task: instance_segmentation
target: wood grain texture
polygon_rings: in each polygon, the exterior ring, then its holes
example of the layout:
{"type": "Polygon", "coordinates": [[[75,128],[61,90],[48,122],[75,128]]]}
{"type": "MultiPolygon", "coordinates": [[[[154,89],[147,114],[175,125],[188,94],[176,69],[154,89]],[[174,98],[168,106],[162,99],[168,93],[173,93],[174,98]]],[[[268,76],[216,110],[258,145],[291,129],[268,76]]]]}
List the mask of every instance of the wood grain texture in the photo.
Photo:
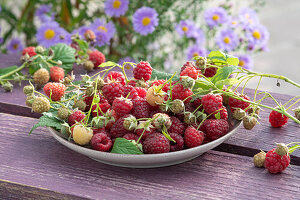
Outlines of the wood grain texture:
{"type": "Polygon", "coordinates": [[[281,174],[271,175],[266,170],[255,168],[252,163],[252,158],[233,154],[211,151],[191,161],[175,166],[152,169],[132,169],[109,166],[97,162],[70,150],[60,144],[53,139],[45,128],[37,128],[29,137],[28,133],[32,125],[38,121],[36,119],[5,114],[0,114],[0,179],[34,187],[39,187],[60,193],[95,199],[202,199],[274,199],[279,197],[283,199],[294,199],[299,193],[300,181],[299,166],[291,166],[281,174]]]}

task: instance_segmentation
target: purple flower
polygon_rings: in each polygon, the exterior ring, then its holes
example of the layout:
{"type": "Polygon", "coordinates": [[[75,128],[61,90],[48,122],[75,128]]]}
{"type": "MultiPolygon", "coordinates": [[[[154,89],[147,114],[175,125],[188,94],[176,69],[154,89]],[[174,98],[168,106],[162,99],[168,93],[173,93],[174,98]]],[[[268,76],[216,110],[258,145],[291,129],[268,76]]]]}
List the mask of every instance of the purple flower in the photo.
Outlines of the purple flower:
{"type": "Polygon", "coordinates": [[[217,35],[216,39],[216,43],[219,47],[221,49],[227,51],[231,51],[235,49],[238,45],[239,43],[239,39],[238,37],[232,29],[223,29],[225,30],[221,30],[221,32],[217,35]]]}
{"type": "Polygon", "coordinates": [[[195,33],[194,37],[196,40],[197,45],[204,45],[205,43],[205,35],[203,31],[201,30],[203,29],[197,28],[195,29],[195,33]]]}
{"type": "Polygon", "coordinates": [[[180,23],[175,26],[175,28],[176,30],[180,36],[186,36],[188,38],[193,38],[195,35],[195,25],[193,21],[189,20],[183,20],[179,22],[180,23]]]}
{"type": "MultiPolygon", "coordinates": [[[[129,64],[126,64],[124,68],[125,70],[125,74],[126,72],[127,76],[131,76],[132,75],[133,77],[133,66],[129,64]]],[[[123,65],[124,62],[131,62],[136,63],[136,62],[133,58],[126,56],[128,57],[121,58],[118,63],[118,64],[123,65]]]]}
{"type": "Polygon", "coordinates": [[[251,25],[253,25],[259,23],[259,20],[256,12],[253,10],[249,8],[242,8],[239,13],[239,18],[242,24],[246,26],[251,25]]]}
{"type": "Polygon", "coordinates": [[[227,13],[225,9],[221,7],[215,7],[217,8],[212,8],[205,11],[204,16],[205,20],[208,25],[208,26],[213,27],[218,26],[216,25],[222,24],[226,22],[228,17],[227,13]]]}
{"type": "Polygon", "coordinates": [[[95,35],[97,31],[99,31],[105,33],[109,41],[112,37],[113,37],[116,31],[114,24],[112,22],[106,23],[104,19],[99,19],[99,18],[95,20],[90,26],[90,27],[95,33],[95,35]]]}
{"type": "Polygon", "coordinates": [[[239,59],[239,66],[244,68],[247,69],[251,70],[253,67],[253,61],[251,56],[249,55],[241,55],[236,57],[240,58],[239,59]]]}
{"type": "Polygon", "coordinates": [[[196,45],[189,47],[187,50],[187,59],[190,60],[194,57],[197,56],[201,56],[203,57],[207,55],[207,51],[203,48],[198,45],[196,45]]]}
{"type": "Polygon", "coordinates": [[[248,39],[249,45],[247,46],[252,46],[252,47],[256,46],[260,46],[260,47],[265,45],[269,39],[269,33],[266,28],[262,25],[258,24],[251,26],[249,26],[246,31],[246,36],[248,39]]]}
{"type": "Polygon", "coordinates": [[[4,43],[3,42],[3,37],[0,37],[0,44],[4,43]]]}
{"type": "Polygon", "coordinates": [[[50,22],[52,23],[47,23],[42,25],[38,30],[36,35],[37,41],[39,44],[47,48],[58,43],[60,39],[61,30],[62,30],[56,22],[50,22]]]}
{"type": "Polygon", "coordinates": [[[240,21],[238,17],[229,17],[227,23],[229,27],[236,28],[240,25],[240,21]]]}
{"type": "Polygon", "coordinates": [[[106,0],[105,5],[105,12],[108,16],[113,17],[120,17],[120,16],[125,14],[128,9],[129,0],[106,0]]]}
{"type": "Polygon", "coordinates": [[[147,7],[143,7],[136,10],[136,11],[133,15],[133,24],[134,30],[142,35],[146,35],[153,32],[154,31],[156,26],[158,26],[159,18],[158,20],[158,15],[154,8],[147,7]]]}
{"type": "Polygon", "coordinates": [[[84,40],[84,35],[86,31],[92,29],[90,27],[86,26],[82,26],[77,29],[73,30],[72,35],[78,34],[82,40],[83,38],[84,40]]]}
{"type": "Polygon", "coordinates": [[[17,38],[12,38],[8,44],[7,45],[7,50],[11,53],[17,53],[21,51],[22,49],[23,51],[23,46],[21,40],[17,38]]]}
{"type": "Polygon", "coordinates": [[[109,44],[109,39],[106,32],[98,31],[95,33],[96,37],[95,45],[99,47],[109,44]]]}
{"type": "Polygon", "coordinates": [[[39,18],[42,22],[46,22],[53,21],[54,19],[54,13],[50,13],[52,8],[51,5],[42,5],[36,10],[35,15],[35,16],[39,17],[39,18]]]}
{"type": "Polygon", "coordinates": [[[72,42],[72,38],[71,40],[72,35],[73,34],[71,34],[64,29],[62,28],[61,27],[59,33],[60,33],[59,37],[59,41],[57,42],[62,43],[64,43],[68,45],[70,45],[72,42]]]}

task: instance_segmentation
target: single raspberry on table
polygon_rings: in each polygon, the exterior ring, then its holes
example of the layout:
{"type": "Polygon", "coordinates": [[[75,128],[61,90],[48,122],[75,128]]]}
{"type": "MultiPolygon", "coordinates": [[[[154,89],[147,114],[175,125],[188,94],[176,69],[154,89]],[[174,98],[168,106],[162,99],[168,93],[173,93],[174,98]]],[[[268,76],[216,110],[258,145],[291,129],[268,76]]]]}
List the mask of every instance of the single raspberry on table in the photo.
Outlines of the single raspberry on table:
{"type": "Polygon", "coordinates": [[[139,136],[133,133],[129,132],[127,133],[122,137],[128,140],[135,140],[137,142],[139,138],[139,136]]]}
{"type": "Polygon", "coordinates": [[[33,112],[39,113],[48,112],[50,109],[50,104],[49,100],[44,97],[38,97],[34,99],[32,104],[32,108],[33,112]]]}
{"type": "Polygon", "coordinates": [[[150,64],[149,63],[145,61],[141,61],[141,62],[137,64],[133,71],[134,78],[139,80],[143,79],[144,81],[148,81],[151,77],[152,72],[152,68],[150,64]]]}
{"type": "Polygon", "coordinates": [[[98,133],[94,135],[93,135],[91,139],[90,143],[93,149],[96,150],[104,152],[106,152],[110,150],[112,146],[112,142],[110,138],[106,134],[102,133],[98,133]]]}
{"type": "Polygon", "coordinates": [[[273,112],[272,110],[269,116],[269,121],[273,127],[278,128],[279,128],[286,124],[287,123],[289,118],[286,116],[278,112],[273,110],[273,112]]]}
{"type": "Polygon", "coordinates": [[[69,116],[68,121],[69,125],[71,126],[77,123],[77,122],[81,122],[85,117],[86,115],[81,111],[76,111],[74,112],[69,116]]]}
{"type": "Polygon", "coordinates": [[[110,83],[106,85],[102,88],[102,92],[104,96],[108,101],[111,105],[112,104],[115,98],[120,97],[122,96],[123,92],[124,89],[122,84],[117,82],[114,82],[110,83]]]}
{"type": "Polygon", "coordinates": [[[27,54],[31,57],[35,56],[36,55],[38,54],[35,52],[35,47],[31,46],[24,48],[22,52],[23,57],[26,53],[27,54]]]}
{"type": "Polygon", "coordinates": [[[50,82],[46,84],[43,89],[46,95],[49,97],[51,96],[51,99],[54,101],[58,101],[64,96],[66,88],[64,84],[54,82],[50,82]]]}
{"type": "Polygon", "coordinates": [[[151,154],[166,153],[170,151],[170,142],[163,134],[159,133],[155,133],[145,139],[143,143],[143,149],[144,153],[149,154],[151,154]]]}
{"type": "Polygon", "coordinates": [[[199,75],[199,71],[198,71],[193,67],[189,67],[191,66],[187,67],[180,73],[180,76],[186,76],[190,77],[195,80],[196,80],[199,75]]]}
{"type": "MultiPolygon", "coordinates": [[[[155,86],[153,85],[157,86],[162,85],[167,81],[165,80],[162,79],[158,80],[154,80],[151,85],[151,86],[155,86]]],[[[170,84],[168,83],[161,89],[165,92],[169,92],[168,91],[170,88],[170,84]]]]}
{"type": "MultiPolygon", "coordinates": [[[[235,107],[236,108],[240,108],[244,110],[246,111],[248,111],[244,109],[248,108],[250,105],[250,103],[240,100],[236,99],[232,97],[229,97],[229,101],[228,103],[230,107],[232,112],[234,112],[235,107]]],[[[240,95],[238,96],[246,100],[250,100],[250,98],[246,95],[242,94],[244,95],[240,95]]]]}
{"type": "Polygon", "coordinates": [[[110,133],[113,138],[122,137],[127,133],[128,133],[128,130],[125,129],[123,123],[124,125],[124,122],[125,118],[130,116],[131,115],[126,115],[122,117],[121,117],[117,120],[116,121],[112,126],[110,130],[110,133]]]}
{"type": "Polygon", "coordinates": [[[281,156],[276,153],[276,149],[273,149],[267,152],[264,164],[265,168],[271,173],[276,174],[274,173],[279,173],[286,169],[288,166],[290,162],[290,156],[288,153],[285,155],[281,156]]]}
{"type": "Polygon", "coordinates": [[[192,126],[189,126],[185,131],[184,136],[184,140],[185,144],[188,148],[192,148],[198,146],[200,146],[203,142],[204,138],[204,134],[203,132],[196,129],[192,126]]]}
{"type": "Polygon", "coordinates": [[[133,107],[133,104],[131,100],[129,99],[127,99],[123,97],[118,97],[120,98],[115,98],[112,105],[113,111],[114,109],[117,113],[117,115],[121,117],[127,114],[129,114],[133,107]]]}
{"type": "Polygon", "coordinates": [[[193,98],[189,96],[193,95],[193,93],[191,89],[189,88],[184,88],[182,84],[176,84],[172,89],[172,100],[179,99],[181,100],[185,100],[184,103],[187,103],[193,98]],[[188,98],[189,97],[191,98],[188,98]]]}
{"type": "Polygon", "coordinates": [[[100,65],[105,62],[105,58],[104,54],[97,50],[92,51],[89,55],[89,60],[93,62],[94,66],[94,68],[96,68],[100,65]]]}
{"type": "Polygon", "coordinates": [[[64,69],[60,67],[56,66],[54,66],[50,68],[50,77],[52,81],[57,82],[61,82],[59,81],[64,79],[64,69]]]}
{"type": "Polygon", "coordinates": [[[170,150],[171,152],[176,151],[182,150],[184,147],[184,140],[182,136],[179,134],[170,132],[172,133],[169,134],[170,136],[176,143],[175,143],[171,141],[170,144],[170,150]]]}
{"type": "Polygon", "coordinates": [[[213,77],[216,73],[218,68],[214,67],[208,67],[210,68],[206,68],[204,74],[202,74],[206,77],[213,77]]]}
{"type": "Polygon", "coordinates": [[[111,108],[110,104],[106,101],[106,102],[95,104],[92,106],[92,116],[94,117],[98,116],[102,116],[104,114],[111,108]]]}
{"type": "Polygon", "coordinates": [[[204,95],[201,100],[201,102],[206,113],[210,114],[213,113],[217,113],[216,111],[222,108],[223,107],[222,100],[222,96],[210,93],[205,95],[204,95]]]}
{"type": "Polygon", "coordinates": [[[112,72],[109,72],[104,80],[106,82],[114,81],[119,82],[124,86],[125,86],[125,77],[123,73],[115,71],[110,71],[112,72]]]}
{"type": "Polygon", "coordinates": [[[180,134],[182,135],[184,132],[184,125],[177,117],[173,116],[170,117],[172,123],[169,129],[168,128],[168,132],[170,132],[180,134]]]}
{"type": "Polygon", "coordinates": [[[228,133],[229,129],[229,124],[227,120],[221,119],[206,119],[202,125],[204,127],[200,129],[203,130],[206,135],[207,138],[211,140],[215,140],[228,133]]]}

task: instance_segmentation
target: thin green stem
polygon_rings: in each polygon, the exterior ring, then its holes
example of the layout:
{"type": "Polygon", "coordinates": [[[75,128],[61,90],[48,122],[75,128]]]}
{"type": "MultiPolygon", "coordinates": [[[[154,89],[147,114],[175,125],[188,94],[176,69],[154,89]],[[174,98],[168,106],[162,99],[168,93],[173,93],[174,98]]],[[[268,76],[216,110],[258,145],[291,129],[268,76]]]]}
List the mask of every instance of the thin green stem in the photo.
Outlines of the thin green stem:
{"type": "Polygon", "coordinates": [[[26,67],[26,63],[23,63],[21,66],[16,69],[9,72],[8,73],[1,76],[0,75],[0,80],[10,76],[20,71],[24,68],[26,67]]]}
{"type": "Polygon", "coordinates": [[[257,94],[258,88],[261,82],[262,78],[261,75],[257,86],[255,90],[254,97],[253,101],[255,102],[257,94]]]}
{"type": "Polygon", "coordinates": [[[300,100],[299,98],[296,102],[289,106],[286,110],[288,110],[293,106],[300,101],[300,100]]]}

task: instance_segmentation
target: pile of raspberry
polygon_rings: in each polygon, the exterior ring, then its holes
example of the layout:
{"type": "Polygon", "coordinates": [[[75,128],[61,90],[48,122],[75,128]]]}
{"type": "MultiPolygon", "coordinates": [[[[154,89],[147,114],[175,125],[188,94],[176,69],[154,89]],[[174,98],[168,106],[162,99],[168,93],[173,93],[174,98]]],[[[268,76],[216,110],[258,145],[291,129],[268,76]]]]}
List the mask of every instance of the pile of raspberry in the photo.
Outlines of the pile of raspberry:
{"type": "MultiPolygon", "coordinates": [[[[142,61],[137,64],[133,70],[134,79],[127,80],[122,72],[114,71],[110,71],[105,78],[97,83],[97,94],[88,91],[81,99],[77,100],[77,109],[73,110],[66,120],[71,127],[84,120],[90,109],[92,129],[92,133],[86,133],[86,138],[80,138],[77,133],[72,133],[74,141],[81,145],[89,145],[94,149],[99,151],[108,152],[112,149],[116,138],[124,138],[128,140],[134,140],[138,143],[142,144],[143,153],[150,154],[171,152],[196,147],[203,144],[217,139],[227,134],[230,128],[228,121],[228,113],[221,95],[210,93],[203,96],[194,97],[192,89],[194,80],[201,76],[201,71],[193,63],[188,62],[182,67],[180,76],[178,81],[156,80],[150,81],[152,73],[152,68],[148,62],[142,61]],[[95,96],[97,96],[99,102],[91,106],[95,96]],[[83,105],[79,103],[81,101],[83,105]]],[[[235,108],[240,107],[244,109],[245,105],[239,101],[231,101],[231,106],[235,108]]],[[[82,129],[76,128],[76,132],[82,129]]]]}

